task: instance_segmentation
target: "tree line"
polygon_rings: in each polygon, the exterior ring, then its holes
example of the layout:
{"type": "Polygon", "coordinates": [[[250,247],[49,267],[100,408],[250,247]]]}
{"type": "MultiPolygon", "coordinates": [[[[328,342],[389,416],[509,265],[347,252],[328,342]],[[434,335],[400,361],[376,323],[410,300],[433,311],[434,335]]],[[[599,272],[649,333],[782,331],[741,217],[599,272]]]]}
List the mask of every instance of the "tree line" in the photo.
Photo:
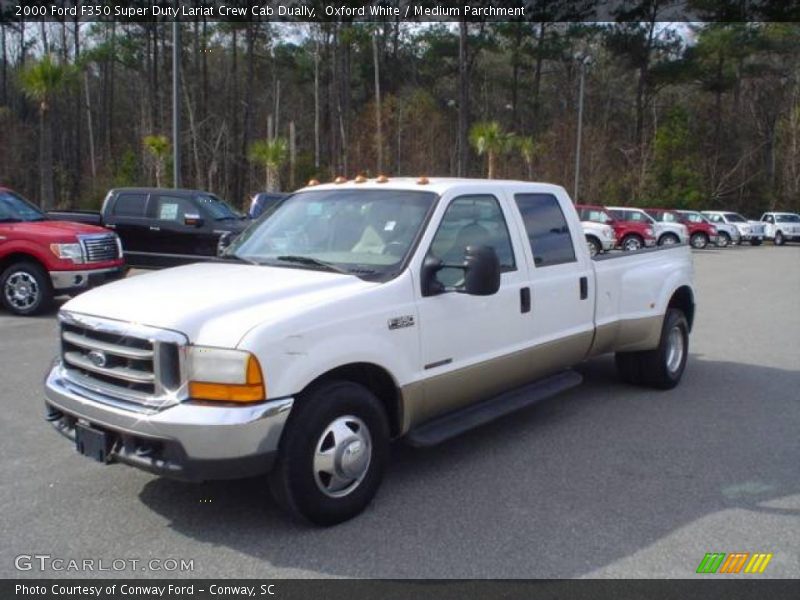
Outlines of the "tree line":
{"type": "MultiPolygon", "coordinates": [[[[636,20],[614,23],[527,21],[489,23],[323,22],[318,23],[218,22],[200,20],[181,24],[182,179],[184,186],[210,190],[242,207],[250,194],[266,189],[294,190],[310,179],[329,180],[338,175],[451,175],[543,180],[564,185],[571,193],[574,180],[580,72],[586,69],[579,198],[583,202],[698,208],[727,207],[755,215],[763,209],[800,210],[800,25],[796,23],[665,23],[658,20],[657,2],[634,2],[636,20]]],[[[171,185],[171,22],[116,23],[88,22],[27,23],[4,21],[0,23],[0,182],[47,206],[96,208],[107,190],[121,185],[171,185]]]]}

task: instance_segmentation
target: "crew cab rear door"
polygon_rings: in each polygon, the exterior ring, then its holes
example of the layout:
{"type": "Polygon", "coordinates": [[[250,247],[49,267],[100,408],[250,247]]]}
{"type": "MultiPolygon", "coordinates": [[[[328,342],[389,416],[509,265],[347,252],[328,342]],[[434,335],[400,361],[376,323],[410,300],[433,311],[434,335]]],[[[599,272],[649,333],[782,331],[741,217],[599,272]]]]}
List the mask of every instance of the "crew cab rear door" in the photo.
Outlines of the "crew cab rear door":
{"type": "Polygon", "coordinates": [[[116,232],[119,236],[125,252],[148,252],[149,230],[150,220],[146,217],[148,197],[147,191],[122,191],[115,194],[108,202],[103,215],[103,224],[116,232]]]}
{"type": "Polygon", "coordinates": [[[591,258],[588,253],[580,223],[568,197],[559,191],[533,193],[522,188],[509,187],[508,191],[519,213],[527,242],[525,249],[528,266],[527,283],[531,291],[531,318],[528,324],[528,337],[534,349],[530,352],[533,368],[544,374],[552,370],[570,366],[582,360],[590,348],[594,332],[595,281],[591,258]]]}

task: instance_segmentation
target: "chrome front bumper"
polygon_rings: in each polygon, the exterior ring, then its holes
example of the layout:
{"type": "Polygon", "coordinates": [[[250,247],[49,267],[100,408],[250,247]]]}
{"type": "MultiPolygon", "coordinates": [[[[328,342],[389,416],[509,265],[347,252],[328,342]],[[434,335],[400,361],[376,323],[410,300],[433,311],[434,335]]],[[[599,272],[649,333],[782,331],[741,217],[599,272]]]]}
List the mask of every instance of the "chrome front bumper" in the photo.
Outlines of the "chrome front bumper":
{"type": "Polygon", "coordinates": [[[107,462],[121,462],[155,473],[185,480],[230,479],[251,476],[267,472],[272,466],[282,431],[293,404],[293,398],[283,398],[253,405],[231,406],[211,405],[188,400],[158,411],[138,407],[134,410],[104,403],[99,397],[92,398],[92,393],[76,386],[63,377],[61,363],[56,363],[46,378],[45,387],[46,419],[62,434],[73,440],[76,421],[109,433],[113,441],[107,462]]]}
{"type": "Polygon", "coordinates": [[[111,267],[113,268],[87,270],[65,271],[52,271],[49,273],[54,290],[60,291],[65,290],[82,290],[97,284],[120,278],[124,275],[124,267],[111,267]]]}

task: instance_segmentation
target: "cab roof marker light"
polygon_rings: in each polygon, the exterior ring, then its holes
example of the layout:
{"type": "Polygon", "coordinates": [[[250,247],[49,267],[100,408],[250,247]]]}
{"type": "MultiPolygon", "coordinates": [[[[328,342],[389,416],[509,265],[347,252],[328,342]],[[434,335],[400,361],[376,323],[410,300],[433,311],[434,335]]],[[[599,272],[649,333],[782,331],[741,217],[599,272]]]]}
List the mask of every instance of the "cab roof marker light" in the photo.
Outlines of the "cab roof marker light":
{"type": "Polygon", "coordinates": [[[429,181],[428,177],[424,176],[422,176],[417,179],[416,183],[420,185],[425,185],[429,183],[429,181]]]}
{"type": "Polygon", "coordinates": [[[308,181],[307,186],[315,186],[320,184],[320,181],[317,179],[313,178],[308,181]]]}
{"type": "Polygon", "coordinates": [[[360,174],[355,177],[354,182],[358,184],[367,182],[367,177],[363,175],[360,174]]]}
{"type": "Polygon", "coordinates": [[[386,183],[390,180],[389,179],[386,175],[380,174],[376,179],[376,183],[383,184],[381,183],[386,183]]]}
{"type": "Polygon", "coordinates": [[[342,176],[338,176],[334,179],[334,183],[337,184],[341,184],[346,182],[347,181],[346,177],[342,176]]]}

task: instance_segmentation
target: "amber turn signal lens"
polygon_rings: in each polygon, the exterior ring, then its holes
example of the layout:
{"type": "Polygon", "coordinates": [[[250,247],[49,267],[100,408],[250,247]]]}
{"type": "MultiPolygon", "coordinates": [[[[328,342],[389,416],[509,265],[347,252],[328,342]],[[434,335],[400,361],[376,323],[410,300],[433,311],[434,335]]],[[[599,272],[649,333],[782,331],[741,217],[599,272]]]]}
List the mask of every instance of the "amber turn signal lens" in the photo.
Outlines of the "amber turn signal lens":
{"type": "Polygon", "coordinates": [[[359,175],[355,177],[354,182],[357,183],[363,183],[367,181],[367,177],[366,177],[363,175],[359,175]]]}
{"type": "Polygon", "coordinates": [[[390,180],[389,179],[386,175],[380,175],[376,178],[376,182],[379,183],[386,183],[390,180]]]}
{"type": "Polygon", "coordinates": [[[343,176],[338,176],[334,179],[334,183],[339,184],[345,183],[348,180],[343,176]]]}
{"type": "Polygon", "coordinates": [[[429,183],[429,179],[427,177],[423,176],[422,176],[420,177],[419,177],[416,183],[422,185],[428,184],[429,183]]]}
{"type": "Polygon", "coordinates": [[[315,186],[320,184],[320,181],[316,179],[312,179],[308,181],[307,185],[310,186],[315,186]]]}
{"type": "Polygon", "coordinates": [[[207,382],[190,382],[189,387],[190,398],[204,400],[247,403],[263,401],[266,397],[266,391],[260,366],[255,357],[251,356],[247,361],[246,384],[230,384],[207,382]]]}

